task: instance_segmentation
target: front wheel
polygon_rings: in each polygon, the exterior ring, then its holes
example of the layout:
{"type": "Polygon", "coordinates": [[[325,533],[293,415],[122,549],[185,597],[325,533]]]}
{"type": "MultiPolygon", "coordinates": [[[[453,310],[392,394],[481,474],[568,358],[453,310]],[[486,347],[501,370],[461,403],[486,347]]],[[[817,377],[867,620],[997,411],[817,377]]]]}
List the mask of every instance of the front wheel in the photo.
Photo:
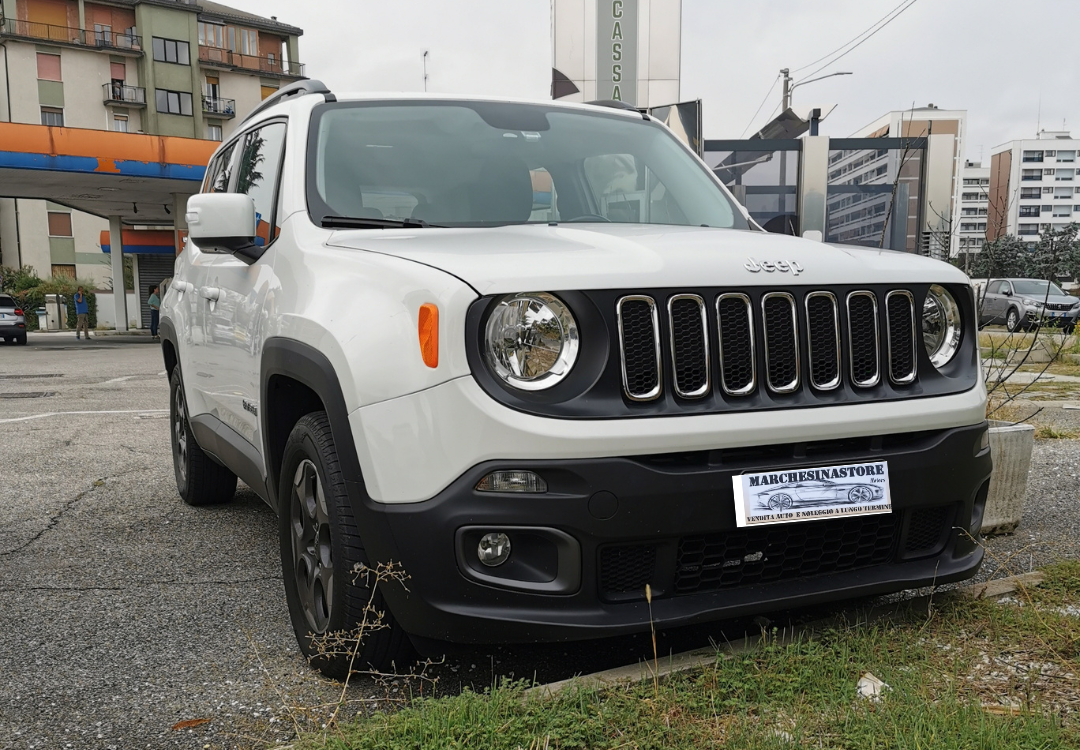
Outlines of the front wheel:
{"type": "Polygon", "coordinates": [[[279,532],[284,585],[291,618],[300,649],[316,668],[331,678],[344,679],[353,671],[373,670],[383,672],[406,665],[414,658],[410,641],[387,608],[376,586],[383,585],[356,572],[368,563],[345,484],[326,412],[316,412],[299,419],[285,445],[279,487],[279,532]],[[373,612],[384,612],[380,622],[373,612]]]}
{"type": "Polygon", "coordinates": [[[1006,321],[1007,330],[1011,332],[1016,332],[1021,330],[1022,326],[1021,326],[1019,314],[1016,308],[1010,308],[1007,314],[1006,321]]]}

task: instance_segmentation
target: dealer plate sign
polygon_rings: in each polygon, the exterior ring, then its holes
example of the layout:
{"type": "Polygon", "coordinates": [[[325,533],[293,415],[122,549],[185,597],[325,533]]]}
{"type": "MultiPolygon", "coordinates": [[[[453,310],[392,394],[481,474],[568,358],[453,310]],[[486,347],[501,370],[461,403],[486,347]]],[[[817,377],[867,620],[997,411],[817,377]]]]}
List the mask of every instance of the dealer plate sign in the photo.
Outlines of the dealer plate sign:
{"type": "Polygon", "coordinates": [[[892,511],[887,461],[812,468],[788,469],[738,475],[732,477],[737,525],[743,527],[885,513],[892,511]]]}

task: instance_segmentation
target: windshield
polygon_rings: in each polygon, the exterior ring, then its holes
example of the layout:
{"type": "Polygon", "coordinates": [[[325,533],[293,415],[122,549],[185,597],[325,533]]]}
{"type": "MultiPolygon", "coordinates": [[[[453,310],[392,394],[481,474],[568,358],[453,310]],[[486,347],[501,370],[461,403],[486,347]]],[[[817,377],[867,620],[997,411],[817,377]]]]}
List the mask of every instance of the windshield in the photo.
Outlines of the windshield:
{"type": "Polygon", "coordinates": [[[1041,280],[1014,280],[1012,282],[1014,293],[1019,295],[1040,296],[1046,296],[1048,283],[1050,287],[1049,292],[1050,295],[1064,295],[1064,292],[1056,284],[1041,280]]]}
{"type": "Polygon", "coordinates": [[[478,226],[583,221],[749,228],[737,207],[720,189],[707,171],[661,125],[599,109],[594,113],[537,105],[482,102],[380,102],[331,104],[319,108],[313,115],[308,186],[309,208],[316,224],[335,224],[331,217],[420,222],[443,226],[478,226]]]}

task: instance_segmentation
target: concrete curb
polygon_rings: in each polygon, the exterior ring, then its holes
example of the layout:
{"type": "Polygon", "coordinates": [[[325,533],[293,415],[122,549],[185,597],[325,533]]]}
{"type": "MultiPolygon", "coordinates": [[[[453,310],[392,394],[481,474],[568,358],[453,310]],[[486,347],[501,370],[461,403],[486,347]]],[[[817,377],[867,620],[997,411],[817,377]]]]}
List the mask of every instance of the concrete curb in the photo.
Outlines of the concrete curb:
{"type": "MultiPolygon", "coordinates": [[[[605,688],[632,684],[652,679],[655,675],[657,679],[712,664],[719,658],[727,658],[756,648],[760,638],[747,636],[742,639],[713,648],[703,648],[667,656],[655,667],[650,660],[532,687],[525,691],[525,699],[552,697],[569,687],[605,688]]],[[[938,599],[959,596],[976,599],[996,598],[1026,587],[1037,586],[1045,579],[1042,572],[1034,571],[984,583],[973,584],[939,594],[938,599]]],[[[813,638],[816,633],[848,623],[844,613],[836,616],[812,622],[796,628],[785,630],[780,639],[783,644],[801,638],[813,638]]],[[[861,624],[873,623],[896,609],[894,604],[871,609],[861,624]]],[[[931,603],[933,594],[909,600],[905,604],[931,603]]]]}

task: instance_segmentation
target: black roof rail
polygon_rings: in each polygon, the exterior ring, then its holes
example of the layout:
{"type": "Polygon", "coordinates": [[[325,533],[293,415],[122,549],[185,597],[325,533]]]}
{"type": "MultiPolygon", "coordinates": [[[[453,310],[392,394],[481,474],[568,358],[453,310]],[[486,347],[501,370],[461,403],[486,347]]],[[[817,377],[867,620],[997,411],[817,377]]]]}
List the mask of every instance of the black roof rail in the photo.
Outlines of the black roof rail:
{"type": "Polygon", "coordinates": [[[608,99],[604,100],[596,100],[585,102],[587,105],[598,106],[637,112],[642,115],[644,119],[649,120],[648,115],[646,110],[638,108],[626,102],[619,100],[608,99]]]}
{"type": "Polygon", "coordinates": [[[296,82],[280,89],[263,101],[244,117],[240,124],[249,120],[259,113],[277,104],[283,100],[297,95],[318,94],[326,95],[326,101],[337,101],[335,97],[324,83],[315,79],[309,79],[296,82]]]}

